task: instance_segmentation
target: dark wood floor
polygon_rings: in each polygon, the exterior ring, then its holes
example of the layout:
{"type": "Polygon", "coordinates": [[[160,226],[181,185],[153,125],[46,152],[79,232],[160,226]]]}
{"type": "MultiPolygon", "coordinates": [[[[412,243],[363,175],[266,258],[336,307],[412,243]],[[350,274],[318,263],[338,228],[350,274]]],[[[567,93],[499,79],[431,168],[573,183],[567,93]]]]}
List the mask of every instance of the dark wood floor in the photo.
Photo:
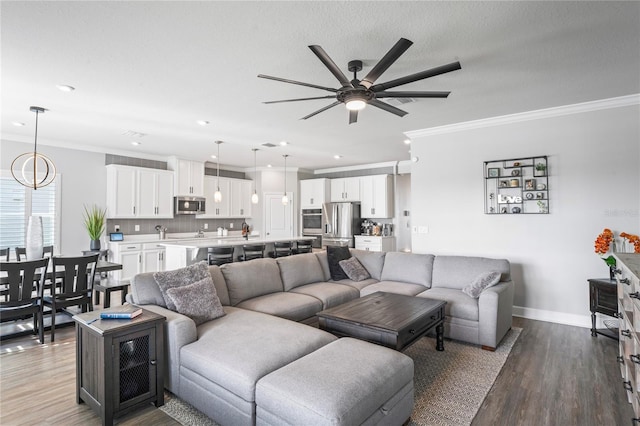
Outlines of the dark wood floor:
{"type": "MultiPolygon", "coordinates": [[[[507,425],[629,425],[633,416],[631,406],[626,402],[618,365],[615,361],[618,342],[601,336],[593,338],[587,329],[529,320],[514,317],[514,326],[524,328],[497,380],[473,422],[473,426],[507,425]]],[[[100,419],[84,404],[75,404],[75,345],[73,328],[56,330],[56,344],[39,345],[31,336],[3,341],[0,346],[0,425],[100,425],[100,419]]],[[[162,425],[172,426],[178,424],[155,407],[151,406],[118,420],[121,425],[162,425]]]]}

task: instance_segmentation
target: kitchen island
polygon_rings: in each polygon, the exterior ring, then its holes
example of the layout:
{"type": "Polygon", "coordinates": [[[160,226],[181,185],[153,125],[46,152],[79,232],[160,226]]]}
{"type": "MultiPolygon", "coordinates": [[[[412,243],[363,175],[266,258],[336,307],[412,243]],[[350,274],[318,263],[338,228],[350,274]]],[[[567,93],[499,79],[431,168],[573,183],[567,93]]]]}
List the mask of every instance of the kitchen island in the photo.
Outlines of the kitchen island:
{"type": "Polygon", "coordinates": [[[219,238],[215,237],[203,238],[198,238],[186,241],[169,241],[163,240],[159,245],[164,246],[166,250],[165,257],[165,264],[166,270],[171,270],[181,268],[207,259],[207,248],[212,247],[231,246],[236,247],[234,258],[241,254],[243,244],[266,244],[265,257],[269,251],[273,251],[273,243],[287,241],[297,241],[313,239],[313,237],[307,237],[267,238],[256,236],[249,236],[248,240],[242,237],[227,237],[219,238]]]}

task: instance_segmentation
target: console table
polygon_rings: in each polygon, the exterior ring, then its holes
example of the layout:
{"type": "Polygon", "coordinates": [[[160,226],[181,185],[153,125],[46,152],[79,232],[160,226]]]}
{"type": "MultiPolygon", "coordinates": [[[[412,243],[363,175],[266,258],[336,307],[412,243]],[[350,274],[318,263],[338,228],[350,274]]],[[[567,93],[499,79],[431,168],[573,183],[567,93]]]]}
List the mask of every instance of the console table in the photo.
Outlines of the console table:
{"type": "MultiPolygon", "coordinates": [[[[592,324],[591,335],[595,337],[599,334],[618,340],[617,330],[611,330],[607,328],[601,329],[596,329],[596,313],[600,313],[606,315],[617,318],[618,309],[617,294],[617,283],[615,279],[602,278],[598,279],[588,279],[589,285],[590,307],[592,324]]],[[[615,322],[617,326],[617,320],[615,322]]]]}

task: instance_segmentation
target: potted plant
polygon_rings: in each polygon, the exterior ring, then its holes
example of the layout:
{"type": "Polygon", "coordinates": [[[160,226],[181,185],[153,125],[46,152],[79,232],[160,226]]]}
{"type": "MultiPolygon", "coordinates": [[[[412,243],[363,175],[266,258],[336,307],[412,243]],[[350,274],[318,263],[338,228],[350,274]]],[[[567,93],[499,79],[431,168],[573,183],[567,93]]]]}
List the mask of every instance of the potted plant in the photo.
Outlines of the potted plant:
{"type": "Polygon", "coordinates": [[[90,250],[97,251],[101,249],[100,239],[105,229],[105,225],[106,209],[101,209],[95,204],[89,208],[85,205],[84,208],[85,211],[84,216],[84,224],[91,240],[90,246],[90,250]]]}
{"type": "Polygon", "coordinates": [[[536,176],[544,176],[546,172],[546,167],[547,167],[545,163],[540,162],[535,164],[536,176]]]}

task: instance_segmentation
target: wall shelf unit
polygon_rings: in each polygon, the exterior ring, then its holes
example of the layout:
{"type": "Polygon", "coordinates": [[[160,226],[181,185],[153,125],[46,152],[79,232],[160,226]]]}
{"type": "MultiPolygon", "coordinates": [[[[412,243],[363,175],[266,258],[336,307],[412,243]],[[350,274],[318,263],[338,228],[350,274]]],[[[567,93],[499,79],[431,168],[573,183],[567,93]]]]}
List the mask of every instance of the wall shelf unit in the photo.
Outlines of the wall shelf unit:
{"type": "Polygon", "coordinates": [[[530,157],[496,160],[484,162],[485,214],[548,214],[550,205],[549,186],[549,167],[547,155],[530,157]]]}

